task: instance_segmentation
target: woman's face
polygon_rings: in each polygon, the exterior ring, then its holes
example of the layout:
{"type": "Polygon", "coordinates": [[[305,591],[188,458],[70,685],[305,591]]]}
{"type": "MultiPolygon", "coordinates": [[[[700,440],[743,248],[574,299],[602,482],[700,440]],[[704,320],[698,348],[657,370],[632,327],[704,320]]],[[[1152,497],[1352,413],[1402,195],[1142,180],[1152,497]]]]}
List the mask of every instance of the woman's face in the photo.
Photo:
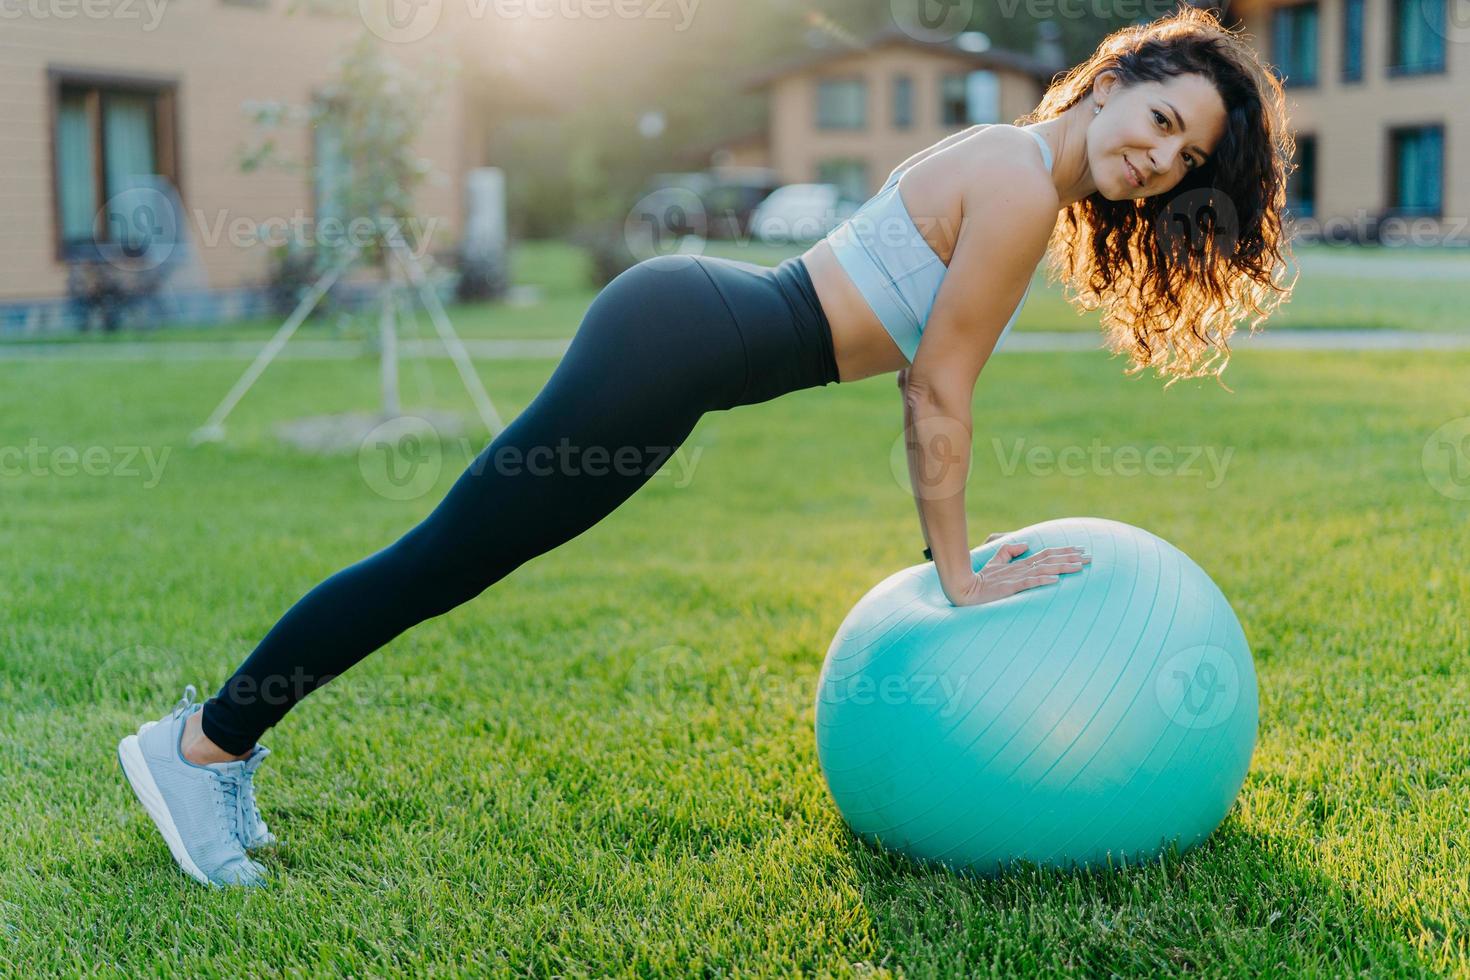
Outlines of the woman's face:
{"type": "Polygon", "coordinates": [[[1149,81],[1128,87],[1116,83],[1117,76],[1109,73],[1096,80],[1093,97],[1103,108],[1090,123],[1087,136],[1089,167],[1100,194],[1110,200],[1138,199],[1165,193],[1177,186],[1191,170],[1204,164],[1225,133],[1226,113],[1223,101],[1212,82],[1197,74],[1174,76],[1163,83],[1149,81]]]}

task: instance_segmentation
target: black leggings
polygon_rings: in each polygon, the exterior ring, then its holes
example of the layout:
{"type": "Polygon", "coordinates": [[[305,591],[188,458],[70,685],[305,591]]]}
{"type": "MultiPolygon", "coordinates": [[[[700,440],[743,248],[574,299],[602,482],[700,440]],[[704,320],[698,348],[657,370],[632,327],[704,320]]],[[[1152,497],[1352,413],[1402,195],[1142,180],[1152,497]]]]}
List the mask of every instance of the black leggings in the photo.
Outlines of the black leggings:
{"type": "Polygon", "coordinates": [[[530,405],[480,453],[430,515],[389,546],[323,580],[288,610],[202,711],[203,731],[221,749],[243,755],[302,698],[418,622],[438,616],[473,598],[523,564],[591,528],[638,490],[679,447],[704,413],[768,401],[784,393],[838,382],[830,329],[803,263],[793,258],[773,269],[731,260],[664,255],[640,263],[614,279],[592,302],[566,354],[530,405]]]}

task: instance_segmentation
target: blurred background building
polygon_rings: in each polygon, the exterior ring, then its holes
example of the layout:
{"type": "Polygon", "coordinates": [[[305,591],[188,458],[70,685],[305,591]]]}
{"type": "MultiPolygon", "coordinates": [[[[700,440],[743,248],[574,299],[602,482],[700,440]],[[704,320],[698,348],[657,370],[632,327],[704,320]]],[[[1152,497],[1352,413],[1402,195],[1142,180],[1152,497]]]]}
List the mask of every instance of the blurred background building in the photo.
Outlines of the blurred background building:
{"type": "MultiPolygon", "coordinates": [[[[306,110],[332,100],[331,83],[343,51],[366,35],[409,73],[443,78],[414,142],[428,175],[412,192],[428,250],[451,275],[465,222],[470,174],[485,165],[502,170],[511,238],[575,238],[590,228],[618,228],[650,186],[680,186],[704,197],[707,210],[738,209],[721,234],[747,235],[750,212],[781,183],[821,184],[846,204],[862,200],[909,154],[974,123],[1011,121],[1032,109],[1056,74],[1086,57],[1103,35],[1136,17],[1139,4],[1082,4],[1040,20],[1027,5],[974,4],[968,22],[944,37],[923,39],[896,26],[891,0],[725,0],[651,5],[640,17],[592,16],[593,4],[542,4],[552,16],[510,15],[490,0],[0,0],[0,74],[5,94],[0,140],[0,334],[29,334],[76,326],[87,271],[152,213],[144,206],[113,214],[107,204],[140,181],[177,207],[183,229],[160,287],[173,292],[172,317],[199,323],[261,313],[273,288],[295,289],[279,240],[284,229],[328,215],[343,172],[335,151],[343,135],[306,110]],[[248,159],[264,140],[297,167],[251,167],[248,159]],[[258,120],[269,107],[289,108],[298,124],[262,133],[258,120]]],[[[1388,218],[1424,221],[1440,243],[1470,242],[1470,32],[1460,0],[1234,0],[1216,5],[1227,24],[1244,26],[1286,82],[1298,138],[1298,170],[1289,190],[1295,217],[1340,225],[1338,240],[1376,242],[1388,218]]]]}

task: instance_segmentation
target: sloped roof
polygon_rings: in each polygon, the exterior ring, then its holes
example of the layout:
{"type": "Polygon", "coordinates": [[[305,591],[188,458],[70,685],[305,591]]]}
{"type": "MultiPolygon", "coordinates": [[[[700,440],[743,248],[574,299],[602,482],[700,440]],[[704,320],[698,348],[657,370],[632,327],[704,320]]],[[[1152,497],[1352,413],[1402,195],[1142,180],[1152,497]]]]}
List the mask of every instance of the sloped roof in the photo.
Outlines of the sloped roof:
{"type": "Polygon", "coordinates": [[[956,41],[928,42],[915,38],[893,24],[874,34],[858,45],[833,47],[813,51],[748,76],[742,85],[746,91],[762,88],[783,77],[810,69],[826,62],[883,47],[906,46],[930,53],[962,58],[972,63],[976,69],[1008,70],[1030,76],[1045,84],[1066,66],[1046,64],[1029,54],[1003,49],[993,48],[980,52],[969,51],[959,46],[956,41]]]}

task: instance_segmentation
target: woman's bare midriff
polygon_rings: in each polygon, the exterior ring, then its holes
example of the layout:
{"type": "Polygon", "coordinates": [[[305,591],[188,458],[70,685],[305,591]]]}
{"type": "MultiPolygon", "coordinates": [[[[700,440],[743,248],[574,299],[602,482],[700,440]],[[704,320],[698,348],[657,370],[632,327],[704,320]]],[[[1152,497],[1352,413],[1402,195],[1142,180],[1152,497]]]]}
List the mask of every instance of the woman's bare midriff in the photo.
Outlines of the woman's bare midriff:
{"type": "Polygon", "coordinates": [[[840,382],[850,382],[880,374],[897,371],[908,366],[907,360],[840,265],[825,239],[810,248],[802,257],[830,327],[840,382]]]}

